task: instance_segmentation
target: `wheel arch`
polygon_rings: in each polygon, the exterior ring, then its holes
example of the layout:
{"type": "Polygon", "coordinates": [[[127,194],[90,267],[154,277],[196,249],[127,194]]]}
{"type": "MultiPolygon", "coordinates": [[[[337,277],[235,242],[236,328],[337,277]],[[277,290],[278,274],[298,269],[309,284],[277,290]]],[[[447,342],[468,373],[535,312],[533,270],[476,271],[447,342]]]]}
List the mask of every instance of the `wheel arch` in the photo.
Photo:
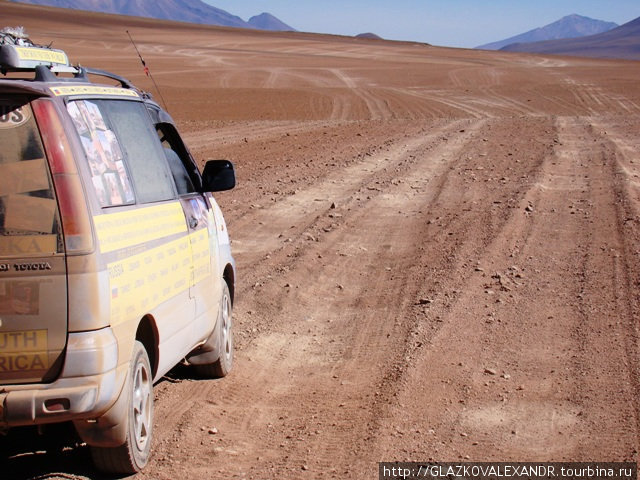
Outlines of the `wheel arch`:
{"type": "Polygon", "coordinates": [[[154,379],[157,373],[159,362],[159,335],[155,319],[151,314],[146,314],[140,321],[136,333],[135,340],[140,341],[146,349],[154,379]]]}
{"type": "Polygon", "coordinates": [[[224,270],[223,274],[223,278],[227,285],[229,289],[231,300],[232,305],[234,304],[235,292],[235,272],[233,267],[231,264],[227,264],[224,270]]]}

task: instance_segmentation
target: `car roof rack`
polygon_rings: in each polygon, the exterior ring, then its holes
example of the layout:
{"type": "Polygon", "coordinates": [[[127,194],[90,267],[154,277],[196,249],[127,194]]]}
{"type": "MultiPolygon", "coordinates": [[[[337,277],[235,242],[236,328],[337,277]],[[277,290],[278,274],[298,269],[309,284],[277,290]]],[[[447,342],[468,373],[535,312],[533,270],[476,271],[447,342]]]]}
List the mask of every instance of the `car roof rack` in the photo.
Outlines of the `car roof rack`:
{"type": "Polygon", "coordinates": [[[79,65],[75,67],[70,66],[68,69],[63,70],[45,65],[39,65],[34,68],[35,74],[35,80],[48,83],[71,82],[85,82],[90,83],[89,75],[95,75],[111,79],[117,81],[122,88],[130,89],[142,93],[135,85],[127,79],[116,74],[103,70],[86,67],[79,65]],[[56,74],[61,72],[72,73],[74,77],[59,77],[56,74]]]}
{"type": "Polygon", "coordinates": [[[152,99],[150,94],[139,89],[126,78],[104,70],[85,67],[80,65],[74,66],[70,63],[67,54],[62,50],[34,44],[25,33],[22,27],[11,28],[7,27],[0,30],[0,73],[5,75],[9,72],[35,72],[34,81],[53,83],[81,82],[92,83],[88,75],[95,75],[111,79],[119,83],[121,88],[132,90],[136,92],[143,98],[152,99]],[[71,74],[71,76],[57,76],[61,73],[71,74]]]}
{"type": "Polygon", "coordinates": [[[115,80],[121,88],[132,90],[138,93],[142,98],[151,99],[151,95],[139,89],[129,80],[119,75],[104,70],[85,67],[80,65],[74,66],[70,64],[67,54],[61,50],[35,45],[25,37],[17,37],[12,34],[5,33],[5,28],[0,33],[0,73],[5,75],[10,72],[34,72],[34,81],[49,83],[62,83],[75,82],[92,83],[88,75],[95,75],[115,80]],[[72,76],[59,76],[60,72],[70,74],[72,76]]]}
{"type": "Polygon", "coordinates": [[[25,33],[22,27],[11,28],[7,27],[0,30],[0,71],[5,74],[14,71],[32,71],[39,66],[45,65],[57,72],[69,72],[74,70],[70,64],[67,54],[63,51],[58,49],[54,49],[49,46],[43,46],[34,44],[25,33]]]}
{"type": "Polygon", "coordinates": [[[121,87],[138,91],[140,90],[131,82],[127,79],[119,75],[101,69],[97,69],[85,67],[79,67],[82,75],[83,72],[86,79],[86,74],[90,74],[105,77],[119,82],[121,87]]]}

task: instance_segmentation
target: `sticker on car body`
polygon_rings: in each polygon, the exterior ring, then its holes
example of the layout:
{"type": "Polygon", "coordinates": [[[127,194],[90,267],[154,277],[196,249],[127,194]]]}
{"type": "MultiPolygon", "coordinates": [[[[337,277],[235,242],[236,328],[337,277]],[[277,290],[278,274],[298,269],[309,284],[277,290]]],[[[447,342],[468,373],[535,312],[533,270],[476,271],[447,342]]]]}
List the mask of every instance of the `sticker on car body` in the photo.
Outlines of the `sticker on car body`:
{"type": "Polygon", "coordinates": [[[0,104],[0,128],[15,128],[27,123],[31,116],[31,112],[27,105],[14,105],[0,104]]]}
{"type": "Polygon", "coordinates": [[[68,60],[67,56],[64,52],[50,49],[27,47],[20,47],[16,46],[14,48],[21,60],[26,60],[48,62],[64,65],[68,64],[68,60]]]}
{"type": "Polygon", "coordinates": [[[139,94],[136,91],[128,89],[115,87],[109,87],[87,86],[76,85],[74,86],[62,86],[50,87],[51,92],[56,96],[65,96],[84,95],[89,96],[93,95],[98,96],[123,96],[139,98],[139,94]]]}
{"type": "Polygon", "coordinates": [[[27,371],[40,371],[48,369],[48,362],[47,349],[48,345],[47,330],[26,330],[20,331],[0,332],[0,373],[27,371]]]}

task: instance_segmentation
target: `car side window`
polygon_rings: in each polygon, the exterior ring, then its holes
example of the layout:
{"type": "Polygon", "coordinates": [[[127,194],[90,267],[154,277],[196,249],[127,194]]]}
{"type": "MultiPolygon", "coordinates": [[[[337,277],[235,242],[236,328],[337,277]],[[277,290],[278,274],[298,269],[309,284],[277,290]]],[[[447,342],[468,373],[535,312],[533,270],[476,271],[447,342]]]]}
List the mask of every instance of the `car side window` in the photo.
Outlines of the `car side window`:
{"type": "Polygon", "coordinates": [[[180,137],[173,125],[168,123],[156,123],[156,130],[161,143],[173,177],[179,195],[189,194],[195,192],[193,180],[187,168],[188,165],[192,166],[192,162],[180,137]]]}
{"type": "Polygon", "coordinates": [[[139,102],[116,100],[82,100],[68,103],[67,108],[73,120],[82,142],[91,171],[93,184],[102,207],[132,204],[137,197],[138,203],[149,203],[171,199],[175,197],[171,175],[162,148],[145,107],[139,102]]]}
{"type": "Polygon", "coordinates": [[[152,126],[150,117],[143,104],[137,102],[123,101],[103,101],[104,109],[120,141],[133,181],[138,200],[142,203],[156,202],[171,199],[175,197],[172,178],[157,135],[152,126]]]}
{"type": "Polygon", "coordinates": [[[100,101],[80,100],[67,103],[67,110],[71,117],[82,144],[92,177],[92,183],[100,203],[102,207],[116,206],[133,203],[135,199],[130,178],[124,164],[124,154],[121,144],[114,131],[109,127],[109,123],[99,106],[100,101]]]}

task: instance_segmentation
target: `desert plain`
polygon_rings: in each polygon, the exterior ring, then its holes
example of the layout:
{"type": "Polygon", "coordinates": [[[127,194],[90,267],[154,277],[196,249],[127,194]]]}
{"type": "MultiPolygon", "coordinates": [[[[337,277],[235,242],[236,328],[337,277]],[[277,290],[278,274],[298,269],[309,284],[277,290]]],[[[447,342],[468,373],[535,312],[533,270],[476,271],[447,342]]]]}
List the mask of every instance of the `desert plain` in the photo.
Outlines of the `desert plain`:
{"type": "MultiPolygon", "coordinates": [[[[274,33],[167,22],[1,3],[4,26],[23,26],[35,42],[65,49],[74,63],[110,70],[126,77],[165,103],[198,161],[224,157],[235,163],[238,187],[216,196],[225,214],[239,271],[234,310],[236,353],[233,374],[218,381],[199,380],[188,368],[178,367],[155,386],[154,456],[140,479],[376,479],[379,461],[637,461],[640,436],[640,62],[452,49],[419,44],[300,33],[274,33]],[[126,31],[132,35],[160,90],[145,75],[126,31]]],[[[10,478],[97,479],[86,447],[78,446],[54,455],[28,450],[2,461],[10,478]]]]}

